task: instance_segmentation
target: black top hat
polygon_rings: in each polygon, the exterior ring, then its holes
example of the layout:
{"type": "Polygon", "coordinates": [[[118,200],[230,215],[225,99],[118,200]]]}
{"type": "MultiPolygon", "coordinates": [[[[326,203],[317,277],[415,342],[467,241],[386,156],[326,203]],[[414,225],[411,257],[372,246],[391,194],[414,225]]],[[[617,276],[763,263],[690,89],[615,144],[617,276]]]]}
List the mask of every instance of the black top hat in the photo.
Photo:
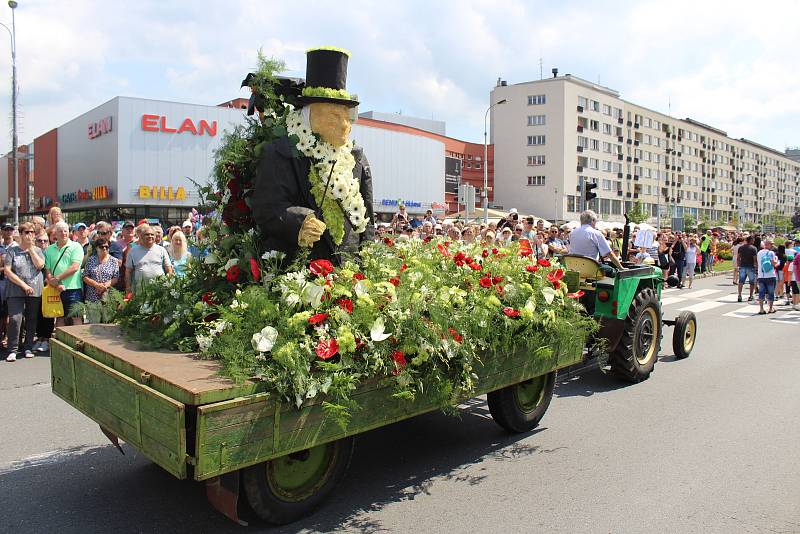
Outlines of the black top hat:
{"type": "Polygon", "coordinates": [[[353,107],[358,106],[358,101],[346,91],[347,66],[349,53],[341,49],[328,47],[307,50],[306,82],[302,91],[302,96],[297,100],[303,105],[312,103],[323,102],[333,103],[353,107]]]}

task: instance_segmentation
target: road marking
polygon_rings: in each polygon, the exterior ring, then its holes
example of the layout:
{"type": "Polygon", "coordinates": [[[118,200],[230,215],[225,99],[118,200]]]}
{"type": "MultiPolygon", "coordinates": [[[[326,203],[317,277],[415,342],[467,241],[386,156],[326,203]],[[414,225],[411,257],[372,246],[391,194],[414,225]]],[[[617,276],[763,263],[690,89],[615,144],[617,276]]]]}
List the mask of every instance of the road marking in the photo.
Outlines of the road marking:
{"type": "Polygon", "coordinates": [[[662,290],[662,294],[671,292],[678,291],[678,288],[667,288],[662,290]]]}
{"type": "Polygon", "coordinates": [[[688,292],[689,293],[684,292],[683,294],[688,297],[693,298],[698,298],[703,297],[717,293],[723,290],[703,289],[705,290],[699,290],[688,292]]]}
{"type": "Polygon", "coordinates": [[[690,311],[695,313],[699,313],[705,311],[719,307],[725,304],[713,301],[705,301],[689,306],[678,309],[681,311],[690,311]]]}
{"type": "Polygon", "coordinates": [[[685,298],[677,297],[670,297],[668,298],[662,299],[661,303],[663,307],[664,306],[665,306],[685,301],[686,300],[685,298]]]}
{"type": "MultiPolygon", "coordinates": [[[[717,299],[717,302],[726,303],[738,303],[737,293],[733,293],[717,299]]],[[[742,300],[746,300],[746,296],[742,298],[744,299],[742,300]]]]}
{"type": "Polygon", "coordinates": [[[746,318],[751,317],[758,314],[758,307],[754,306],[747,305],[734,311],[723,314],[723,316],[729,317],[742,318],[746,318]]]}

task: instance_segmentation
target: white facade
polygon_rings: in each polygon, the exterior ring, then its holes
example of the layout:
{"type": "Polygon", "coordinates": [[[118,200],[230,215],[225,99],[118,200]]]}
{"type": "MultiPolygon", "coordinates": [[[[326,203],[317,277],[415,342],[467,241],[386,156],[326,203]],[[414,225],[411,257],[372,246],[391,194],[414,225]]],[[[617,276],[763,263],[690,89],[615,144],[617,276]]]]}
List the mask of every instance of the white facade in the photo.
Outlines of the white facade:
{"type": "Polygon", "coordinates": [[[497,203],[551,219],[575,219],[581,208],[579,185],[581,179],[597,184],[597,198],[591,205],[604,219],[620,221],[633,203],[639,201],[655,223],[657,216],[731,221],[761,223],[771,212],[789,216],[800,210],[800,163],[780,152],[745,139],[732,139],[725,132],[690,119],[677,119],[622,100],[617,91],[571,76],[566,76],[512,85],[499,84],[491,93],[491,102],[508,101],[492,108],[492,139],[495,151],[495,197],[497,203]]]}
{"type": "Polygon", "coordinates": [[[371,168],[373,180],[373,206],[375,212],[396,212],[398,202],[403,200],[410,214],[423,213],[430,208],[435,209],[437,204],[444,202],[445,196],[444,185],[445,147],[443,142],[427,137],[390,130],[354,124],[352,130],[351,137],[357,145],[362,146],[371,168]]]}
{"type": "MultiPolygon", "coordinates": [[[[206,185],[213,170],[214,153],[222,141],[224,132],[246,121],[242,109],[198,105],[123,97],[117,97],[58,128],[57,173],[57,198],[65,210],[115,206],[193,207],[199,203],[196,184],[206,185]]],[[[398,201],[405,201],[410,213],[421,213],[444,202],[444,143],[428,137],[354,124],[351,136],[364,149],[372,168],[374,206],[375,212],[393,212],[398,201]]]]}

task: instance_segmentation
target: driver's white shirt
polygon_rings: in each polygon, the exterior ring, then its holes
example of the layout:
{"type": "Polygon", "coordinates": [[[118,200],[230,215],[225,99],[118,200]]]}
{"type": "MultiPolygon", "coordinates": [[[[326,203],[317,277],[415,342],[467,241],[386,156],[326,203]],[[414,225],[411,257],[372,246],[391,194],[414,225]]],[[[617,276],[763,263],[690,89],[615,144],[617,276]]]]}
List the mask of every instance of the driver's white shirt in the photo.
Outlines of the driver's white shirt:
{"type": "Polygon", "coordinates": [[[589,257],[596,260],[611,253],[611,250],[602,233],[588,224],[584,224],[570,233],[569,242],[569,251],[570,253],[589,257]]]}

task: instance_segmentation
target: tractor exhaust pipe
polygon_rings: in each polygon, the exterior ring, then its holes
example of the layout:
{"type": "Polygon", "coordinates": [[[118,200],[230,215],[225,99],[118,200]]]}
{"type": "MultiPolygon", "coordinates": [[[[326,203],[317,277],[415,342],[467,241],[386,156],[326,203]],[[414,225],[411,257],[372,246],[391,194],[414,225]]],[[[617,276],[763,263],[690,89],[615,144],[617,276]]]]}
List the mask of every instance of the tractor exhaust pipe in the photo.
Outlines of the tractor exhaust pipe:
{"type": "Polygon", "coordinates": [[[623,235],[622,250],[620,250],[620,262],[628,262],[628,254],[630,235],[630,222],[627,212],[624,216],[625,220],[625,225],[623,231],[623,235]]]}

